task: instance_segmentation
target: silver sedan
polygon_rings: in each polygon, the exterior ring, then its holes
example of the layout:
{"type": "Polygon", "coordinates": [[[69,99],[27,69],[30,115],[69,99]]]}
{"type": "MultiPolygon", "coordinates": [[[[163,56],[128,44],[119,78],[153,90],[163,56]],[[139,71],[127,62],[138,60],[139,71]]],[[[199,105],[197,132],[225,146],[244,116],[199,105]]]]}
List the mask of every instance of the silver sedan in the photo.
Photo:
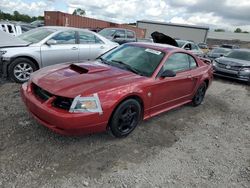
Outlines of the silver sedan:
{"type": "Polygon", "coordinates": [[[28,31],[17,38],[11,37],[7,42],[0,38],[0,70],[5,78],[8,76],[13,80],[20,83],[27,81],[30,77],[31,73],[43,67],[59,63],[74,62],[78,62],[84,60],[92,60],[104,53],[118,46],[118,43],[112,42],[98,34],[88,30],[68,27],[59,27],[50,26],[46,27],[42,27],[28,31]]]}

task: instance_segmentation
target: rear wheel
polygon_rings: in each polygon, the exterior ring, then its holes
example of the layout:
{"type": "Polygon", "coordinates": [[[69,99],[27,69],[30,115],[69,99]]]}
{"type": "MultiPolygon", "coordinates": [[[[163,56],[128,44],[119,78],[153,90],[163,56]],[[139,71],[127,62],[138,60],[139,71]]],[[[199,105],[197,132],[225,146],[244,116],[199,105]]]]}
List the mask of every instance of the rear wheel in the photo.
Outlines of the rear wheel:
{"type": "Polygon", "coordinates": [[[22,83],[28,81],[32,72],[33,72],[37,69],[34,63],[30,60],[26,58],[17,58],[11,63],[8,69],[8,73],[11,79],[15,81],[15,82],[22,83]]]}
{"type": "Polygon", "coordinates": [[[110,131],[113,136],[120,138],[125,137],[131,133],[136,127],[140,121],[141,113],[142,111],[140,103],[137,100],[133,99],[128,99],[120,104],[115,111],[110,121],[109,126],[110,131]]]}
{"type": "Polygon", "coordinates": [[[193,106],[197,106],[201,104],[203,101],[206,91],[207,87],[205,82],[203,82],[199,87],[196,92],[195,96],[193,97],[192,102],[193,106]]]}

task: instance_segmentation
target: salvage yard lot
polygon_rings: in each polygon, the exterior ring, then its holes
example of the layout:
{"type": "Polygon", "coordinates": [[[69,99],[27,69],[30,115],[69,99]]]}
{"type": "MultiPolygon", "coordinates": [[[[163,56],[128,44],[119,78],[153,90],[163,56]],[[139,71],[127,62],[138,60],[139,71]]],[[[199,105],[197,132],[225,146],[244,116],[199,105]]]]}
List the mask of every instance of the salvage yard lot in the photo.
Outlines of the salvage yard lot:
{"type": "Polygon", "coordinates": [[[134,132],[125,139],[116,139],[105,133],[76,137],[66,137],[55,134],[40,125],[30,117],[21,100],[19,92],[20,85],[6,81],[0,80],[0,187],[118,187],[230,187],[250,187],[250,87],[243,83],[229,80],[215,79],[208,91],[203,105],[195,108],[189,105],[168,112],[140,124],[134,132]]]}

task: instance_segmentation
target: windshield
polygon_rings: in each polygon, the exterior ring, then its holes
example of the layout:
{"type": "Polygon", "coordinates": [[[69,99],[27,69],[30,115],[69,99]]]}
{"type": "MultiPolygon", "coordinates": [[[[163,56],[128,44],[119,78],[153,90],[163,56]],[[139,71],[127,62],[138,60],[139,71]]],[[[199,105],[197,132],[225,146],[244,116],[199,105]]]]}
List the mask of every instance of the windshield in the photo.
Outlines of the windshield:
{"type": "Polygon", "coordinates": [[[186,42],[184,41],[182,41],[176,40],[177,43],[180,48],[182,48],[186,42]]]}
{"type": "Polygon", "coordinates": [[[243,60],[250,61],[250,52],[244,51],[233,51],[229,53],[228,53],[225,57],[237,59],[243,60]]]}
{"type": "Polygon", "coordinates": [[[104,62],[109,64],[120,68],[124,68],[128,70],[144,76],[150,77],[158,66],[166,53],[148,48],[140,47],[132,45],[123,45],[119,47],[101,56],[101,58],[104,62]]]}
{"type": "Polygon", "coordinates": [[[104,29],[100,31],[99,34],[106,37],[107,36],[113,36],[116,31],[115,29],[104,29]]]}
{"type": "Polygon", "coordinates": [[[216,48],[212,50],[212,53],[216,53],[225,54],[231,51],[230,49],[220,48],[216,48]]]}
{"type": "Polygon", "coordinates": [[[56,30],[44,28],[40,28],[38,29],[33,29],[18,36],[18,38],[19,38],[25,41],[33,43],[37,43],[39,42],[48,36],[56,31],[56,30]]]}

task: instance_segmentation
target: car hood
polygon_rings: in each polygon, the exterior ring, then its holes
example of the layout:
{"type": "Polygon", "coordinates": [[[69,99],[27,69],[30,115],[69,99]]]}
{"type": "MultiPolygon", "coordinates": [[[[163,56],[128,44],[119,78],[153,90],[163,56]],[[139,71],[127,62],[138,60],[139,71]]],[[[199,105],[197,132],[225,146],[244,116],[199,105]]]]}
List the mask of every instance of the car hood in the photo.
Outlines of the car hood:
{"type": "Polygon", "coordinates": [[[70,64],[62,64],[46,67],[38,71],[32,75],[32,82],[40,87],[45,90],[52,94],[65,97],[73,98],[78,95],[82,95],[86,96],[91,95],[98,92],[127,85],[128,84],[133,83],[137,80],[144,79],[146,78],[128,71],[111,66],[102,63],[98,61],[86,62],[70,64]]]}
{"type": "Polygon", "coordinates": [[[19,38],[9,34],[3,31],[0,31],[0,48],[11,47],[17,47],[24,46],[28,46],[30,43],[23,40],[19,38]]]}
{"type": "Polygon", "coordinates": [[[223,57],[219,58],[216,60],[223,64],[233,66],[250,66],[250,61],[243,60],[231,58],[226,57],[223,57]]]}

